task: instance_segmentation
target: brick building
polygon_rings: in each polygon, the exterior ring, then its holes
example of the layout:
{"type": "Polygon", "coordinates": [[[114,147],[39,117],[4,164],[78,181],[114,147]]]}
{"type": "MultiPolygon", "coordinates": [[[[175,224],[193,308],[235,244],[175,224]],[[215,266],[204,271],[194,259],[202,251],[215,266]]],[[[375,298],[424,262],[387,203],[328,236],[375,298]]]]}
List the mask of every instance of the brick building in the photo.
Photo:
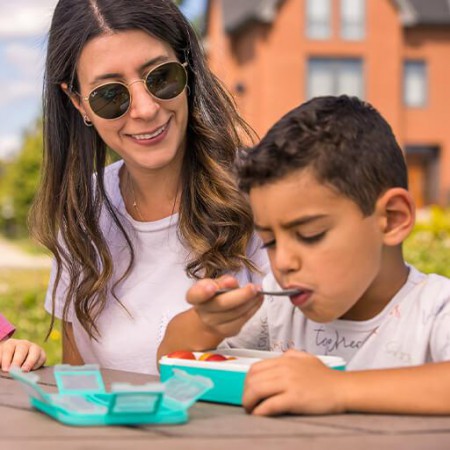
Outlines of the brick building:
{"type": "Polygon", "coordinates": [[[205,28],[205,45],[211,67],[236,98],[241,113],[261,136],[270,126],[288,110],[313,96],[345,93],[358,96],[372,103],[388,120],[405,152],[408,164],[411,190],[419,206],[433,204],[450,205],[450,0],[209,0],[205,28]]]}

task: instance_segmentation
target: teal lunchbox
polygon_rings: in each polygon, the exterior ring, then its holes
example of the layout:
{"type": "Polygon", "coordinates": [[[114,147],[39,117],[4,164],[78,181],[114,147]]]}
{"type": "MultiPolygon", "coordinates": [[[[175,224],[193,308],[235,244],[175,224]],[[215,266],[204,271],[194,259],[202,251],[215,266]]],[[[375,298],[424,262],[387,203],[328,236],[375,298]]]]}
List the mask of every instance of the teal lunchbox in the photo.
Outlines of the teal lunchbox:
{"type": "MultiPolygon", "coordinates": [[[[196,359],[184,359],[165,356],[160,359],[160,370],[161,382],[169,379],[173,374],[174,369],[181,369],[191,375],[198,375],[209,378],[213,382],[214,386],[200,397],[200,400],[237,405],[241,405],[245,378],[251,364],[264,359],[279,357],[283,353],[276,352],[262,351],[243,349],[214,349],[204,353],[212,353],[222,355],[229,358],[223,361],[214,361],[198,360],[204,354],[203,352],[193,352],[196,359]]],[[[338,370],[345,370],[345,362],[341,357],[316,355],[329,367],[338,370]]]]}
{"type": "Polygon", "coordinates": [[[141,385],[132,385],[128,383],[112,383],[110,391],[106,391],[99,365],[90,364],[80,366],[56,365],[53,372],[58,389],[56,393],[48,393],[38,384],[39,376],[35,373],[24,373],[18,368],[11,368],[10,375],[19,382],[28,394],[32,406],[56,420],[67,425],[80,426],[171,424],[184,423],[188,421],[188,410],[204,392],[213,386],[209,378],[192,376],[180,370],[174,369],[172,375],[163,383],[148,383],[141,385]]]}

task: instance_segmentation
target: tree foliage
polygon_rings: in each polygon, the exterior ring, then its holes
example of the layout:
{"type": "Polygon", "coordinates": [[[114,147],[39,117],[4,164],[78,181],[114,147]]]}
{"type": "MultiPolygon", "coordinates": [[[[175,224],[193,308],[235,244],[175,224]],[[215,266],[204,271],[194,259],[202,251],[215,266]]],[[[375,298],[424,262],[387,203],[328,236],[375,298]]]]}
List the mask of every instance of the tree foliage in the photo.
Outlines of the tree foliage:
{"type": "Polygon", "coordinates": [[[1,214],[1,223],[3,230],[7,233],[21,236],[27,234],[27,217],[30,206],[33,200],[39,183],[43,149],[42,121],[38,120],[23,136],[23,142],[21,150],[14,160],[4,164],[2,168],[2,176],[0,200],[1,214]]]}

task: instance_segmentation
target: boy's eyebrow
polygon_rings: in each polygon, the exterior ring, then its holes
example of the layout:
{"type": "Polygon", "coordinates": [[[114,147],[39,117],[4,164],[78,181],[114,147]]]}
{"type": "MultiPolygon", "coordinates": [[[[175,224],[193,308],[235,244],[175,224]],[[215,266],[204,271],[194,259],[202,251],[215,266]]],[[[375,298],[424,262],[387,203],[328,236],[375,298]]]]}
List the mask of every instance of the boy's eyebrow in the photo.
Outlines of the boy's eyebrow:
{"type": "MultiPolygon", "coordinates": [[[[170,59],[165,55],[160,55],[148,61],[143,64],[137,69],[141,72],[150,67],[167,61],[170,59]]],[[[113,78],[121,78],[123,75],[119,73],[108,73],[97,76],[92,82],[88,83],[92,86],[96,85],[103,81],[113,78]]]]}
{"type": "MultiPolygon", "coordinates": [[[[304,225],[315,221],[324,218],[328,216],[325,214],[319,214],[315,215],[305,216],[291,221],[281,225],[282,229],[289,229],[298,226],[304,225]]],[[[272,230],[268,227],[264,227],[259,225],[255,223],[254,227],[256,231],[270,231],[272,230]]]]}

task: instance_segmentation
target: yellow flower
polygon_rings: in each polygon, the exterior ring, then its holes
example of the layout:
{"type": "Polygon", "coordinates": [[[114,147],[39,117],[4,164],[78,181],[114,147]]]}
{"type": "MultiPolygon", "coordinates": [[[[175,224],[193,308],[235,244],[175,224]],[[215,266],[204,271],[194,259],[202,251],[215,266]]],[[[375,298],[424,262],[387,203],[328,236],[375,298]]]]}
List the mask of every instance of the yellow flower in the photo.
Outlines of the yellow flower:
{"type": "Polygon", "coordinates": [[[53,329],[50,334],[49,338],[53,341],[59,341],[61,339],[61,335],[60,331],[53,329]]]}

